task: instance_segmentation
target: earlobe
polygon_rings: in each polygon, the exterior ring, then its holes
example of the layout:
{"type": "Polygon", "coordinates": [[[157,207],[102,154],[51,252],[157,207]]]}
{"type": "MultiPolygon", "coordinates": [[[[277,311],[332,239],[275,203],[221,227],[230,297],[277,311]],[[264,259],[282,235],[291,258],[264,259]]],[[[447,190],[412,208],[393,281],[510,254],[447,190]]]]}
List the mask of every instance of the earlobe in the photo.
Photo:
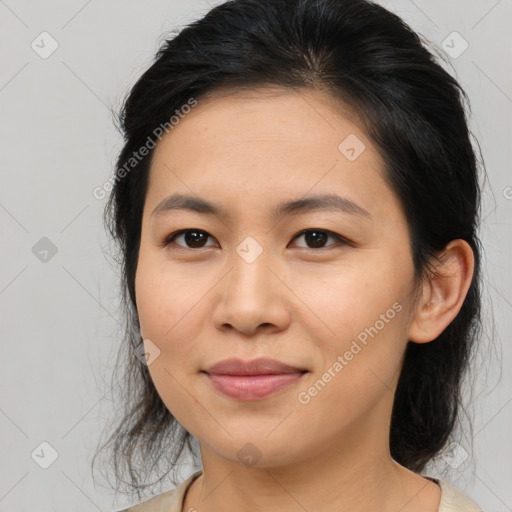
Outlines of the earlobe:
{"type": "Polygon", "coordinates": [[[472,281],[474,269],[474,257],[472,249],[467,242],[461,239],[450,241],[434,263],[434,273],[423,283],[422,293],[415,310],[409,329],[409,341],[417,343],[427,343],[437,338],[459,313],[472,281]]]}

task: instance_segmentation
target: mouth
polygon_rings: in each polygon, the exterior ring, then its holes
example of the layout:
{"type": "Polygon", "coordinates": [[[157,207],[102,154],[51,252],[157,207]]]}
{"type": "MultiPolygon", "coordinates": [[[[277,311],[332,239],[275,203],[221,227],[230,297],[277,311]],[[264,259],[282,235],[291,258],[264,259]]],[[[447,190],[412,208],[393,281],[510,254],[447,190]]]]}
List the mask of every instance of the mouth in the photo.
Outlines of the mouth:
{"type": "Polygon", "coordinates": [[[244,361],[237,359],[230,359],[219,362],[205,370],[201,371],[208,379],[214,389],[226,396],[240,400],[260,400],[275,394],[279,391],[290,387],[298,383],[308,370],[270,359],[260,359],[249,361],[244,361]]]}

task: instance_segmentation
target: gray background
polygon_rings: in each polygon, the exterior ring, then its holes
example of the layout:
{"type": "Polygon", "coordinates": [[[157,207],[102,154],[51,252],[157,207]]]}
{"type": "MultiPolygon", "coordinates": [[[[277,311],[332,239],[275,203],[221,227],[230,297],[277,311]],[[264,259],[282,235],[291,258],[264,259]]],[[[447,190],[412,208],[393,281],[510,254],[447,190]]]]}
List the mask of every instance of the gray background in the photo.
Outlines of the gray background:
{"type": "MultiPolygon", "coordinates": [[[[0,419],[1,436],[0,511],[27,511],[108,510],[128,504],[121,498],[114,504],[114,493],[93,483],[89,464],[103,425],[111,415],[110,375],[120,338],[116,273],[105,254],[109,244],[100,219],[105,201],[93,198],[92,191],[109,177],[122,140],[113,127],[109,107],[118,108],[125,92],[149,64],[163,34],[201,16],[214,4],[205,0],[170,1],[85,0],[37,2],[0,0],[2,63],[0,74],[1,163],[0,216],[2,239],[0,286],[2,345],[0,419]],[[59,455],[47,469],[40,467],[51,462],[52,449],[59,455]],[[55,52],[48,56],[53,41],[59,44],[55,52]]],[[[485,317],[488,321],[477,368],[473,409],[474,419],[473,448],[462,443],[440,458],[427,474],[449,469],[446,478],[475,499],[486,512],[512,511],[512,440],[512,389],[510,372],[500,372],[512,364],[511,332],[512,302],[510,269],[512,202],[511,147],[512,79],[510,59],[512,0],[453,1],[401,0],[381,3],[397,13],[432,42],[450,53],[451,68],[467,91],[472,103],[471,129],[480,142],[489,178],[484,191],[482,239],[485,249],[485,317]],[[449,35],[456,30],[470,46],[462,53],[463,42],[449,35]],[[494,325],[489,313],[492,304],[494,325]]],[[[182,475],[183,479],[193,470],[185,466],[182,475]]],[[[169,480],[162,489],[174,487],[169,480]]]]}

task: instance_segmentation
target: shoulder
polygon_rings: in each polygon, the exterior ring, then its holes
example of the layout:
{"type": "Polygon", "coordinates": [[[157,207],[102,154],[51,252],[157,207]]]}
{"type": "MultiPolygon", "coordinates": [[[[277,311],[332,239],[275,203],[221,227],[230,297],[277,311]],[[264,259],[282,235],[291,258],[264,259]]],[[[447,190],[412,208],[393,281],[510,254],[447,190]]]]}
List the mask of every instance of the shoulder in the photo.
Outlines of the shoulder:
{"type": "Polygon", "coordinates": [[[452,485],[446,481],[429,477],[428,478],[434,481],[441,487],[441,500],[438,512],[482,512],[481,508],[467,496],[452,485]]]}
{"type": "Polygon", "coordinates": [[[181,512],[184,497],[186,492],[194,480],[202,474],[202,470],[199,470],[192,474],[192,475],[176,488],[153,497],[148,500],[117,512],[181,512]]]}
{"type": "MultiPolygon", "coordinates": [[[[181,512],[184,497],[186,492],[194,480],[202,474],[202,469],[194,473],[180,485],[174,489],[163,493],[152,498],[144,502],[126,509],[121,510],[118,512],[181,512]]],[[[481,508],[467,496],[462,493],[452,485],[446,481],[430,477],[426,477],[438,484],[441,489],[441,500],[438,512],[482,512],[481,508]]]]}

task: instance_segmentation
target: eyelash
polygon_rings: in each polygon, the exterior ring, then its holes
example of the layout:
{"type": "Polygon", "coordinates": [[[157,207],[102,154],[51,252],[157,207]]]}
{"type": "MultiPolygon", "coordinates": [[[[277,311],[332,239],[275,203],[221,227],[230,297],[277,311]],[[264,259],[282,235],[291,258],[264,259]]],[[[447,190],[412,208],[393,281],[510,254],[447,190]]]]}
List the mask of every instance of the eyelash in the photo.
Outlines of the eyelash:
{"type": "MultiPolygon", "coordinates": [[[[336,239],[342,245],[346,245],[355,246],[352,242],[338,234],[328,230],[316,228],[310,228],[297,233],[292,240],[309,233],[323,233],[336,239]]],[[[173,243],[176,237],[191,232],[203,233],[211,237],[206,231],[198,229],[194,229],[184,229],[171,233],[162,243],[158,244],[163,247],[166,247],[173,243]]],[[[304,247],[300,248],[317,252],[322,249],[327,249],[337,245],[335,243],[327,246],[318,248],[304,247]]],[[[178,245],[179,249],[192,250],[198,250],[211,247],[212,246],[200,247],[198,248],[186,247],[178,245]]]]}

